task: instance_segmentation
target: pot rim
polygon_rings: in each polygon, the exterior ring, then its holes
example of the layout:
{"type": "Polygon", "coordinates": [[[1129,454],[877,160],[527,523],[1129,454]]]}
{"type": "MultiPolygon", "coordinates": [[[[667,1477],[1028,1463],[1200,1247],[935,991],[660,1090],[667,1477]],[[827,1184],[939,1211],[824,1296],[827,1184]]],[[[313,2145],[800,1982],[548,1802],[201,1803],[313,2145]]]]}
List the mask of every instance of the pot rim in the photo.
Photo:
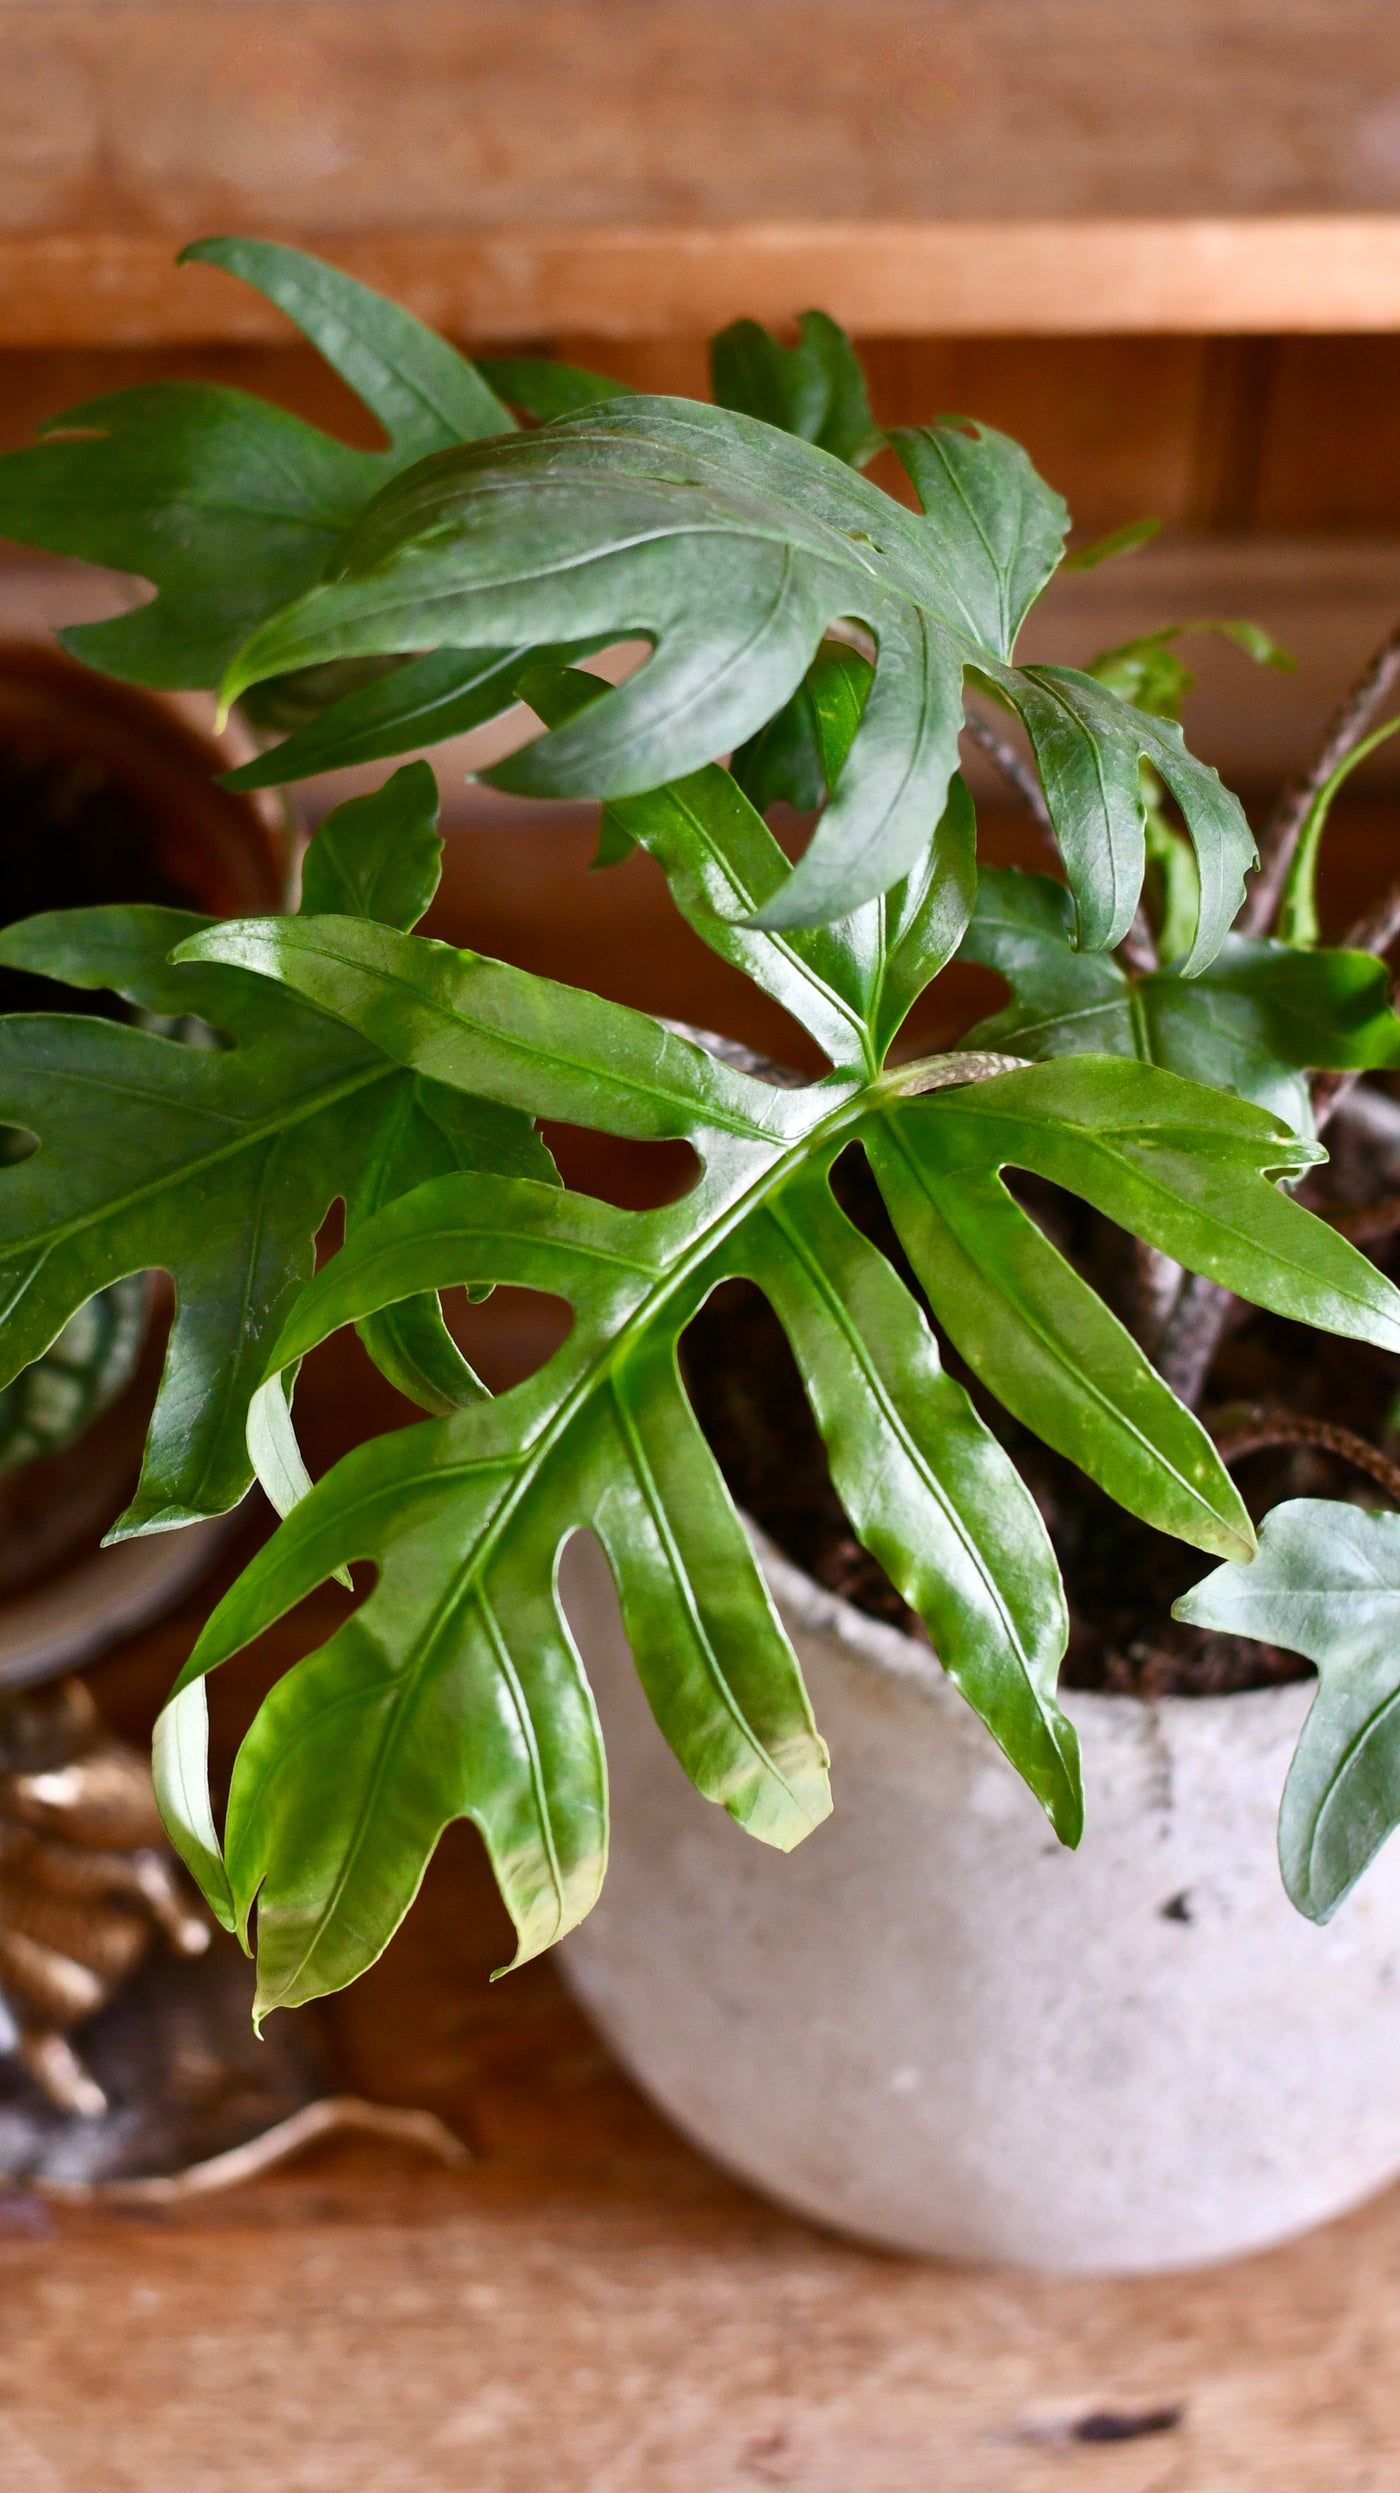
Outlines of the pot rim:
{"type": "MultiPolygon", "coordinates": [[[[981,1728],[978,1719],[941,1665],[932,1646],[889,1623],[872,1618],[843,1597],[823,1587],[773,1542],[747,1512],[742,1519],[779,1609],[789,1613],[800,1630],[825,1636],[845,1660],[869,1667],[884,1680],[911,1689],[971,1728],[981,1728]]],[[[1076,1727],[1107,1731],[1149,1722],[1216,1728],[1229,1717],[1244,1729],[1247,1717],[1260,1734],[1269,1728],[1263,1717],[1285,1717],[1310,1707],[1318,1689],[1315,1677],[1251,1689],[1199,1695],[1172,1694],[1150,1699],[1126,1692],[1075,1688],[1066,1692],[1076,1727]]]]}

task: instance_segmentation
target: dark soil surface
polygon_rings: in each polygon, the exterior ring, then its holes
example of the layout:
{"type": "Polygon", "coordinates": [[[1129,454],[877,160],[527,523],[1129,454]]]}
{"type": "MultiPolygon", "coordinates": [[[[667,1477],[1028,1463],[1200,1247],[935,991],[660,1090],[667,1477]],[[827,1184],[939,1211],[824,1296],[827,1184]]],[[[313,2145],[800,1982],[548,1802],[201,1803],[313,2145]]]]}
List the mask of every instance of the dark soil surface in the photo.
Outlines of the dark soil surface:
{"type": "MultiPolygon", "coordinates": [[[[1311,1676],[1311,1665],[1279,1649],[1179,1625],[1169,1617],[1173,1600],[1210,1570],[1211,1558],[1130,1518],[992,1401],[940,1335],[941,1355],[1014,1458],[1046,1519],[1065,1580],[1073,1624],[1061,1683],[1151,1697],[1220,1694],[1311,1676]]],[[[718,1291],[689,1330],[684,1346],[687,1383],[699,1419],[734,1492],[774,1542],[822,1584],[875,1617],[922,1636],[924,1631],[876,1560],[855,1539],[836,1496],[787,1339],[758,1289],[736,1281],[718,1291]]],[[[1339,1422],[1393,1455],[1390,1421],[1398,1385],[1393,1362],[1381,1352],[1243,1308],[1216,1358],[1206,1406],[1259,1404],[1339,1422]]],[[[1310,1447],[1257,1451],[1239,1459],[1235,1475],[1255,1522],[1280,1499],[1301,1495],[1357,1496],[1374,1505],[1381,1494],[1348,1463],[1310,1447]]],[[[1125,1245],[1095,1214],[1048,1188],[1018,1187],[1018,1193],[1060,1247],[1113,1304],[1127,1268],[1125,1245]]],[[[835,1171],[835,1188],[846,1208],[919,1295],[861,1154],[852,1151],[835,1171]]]]}

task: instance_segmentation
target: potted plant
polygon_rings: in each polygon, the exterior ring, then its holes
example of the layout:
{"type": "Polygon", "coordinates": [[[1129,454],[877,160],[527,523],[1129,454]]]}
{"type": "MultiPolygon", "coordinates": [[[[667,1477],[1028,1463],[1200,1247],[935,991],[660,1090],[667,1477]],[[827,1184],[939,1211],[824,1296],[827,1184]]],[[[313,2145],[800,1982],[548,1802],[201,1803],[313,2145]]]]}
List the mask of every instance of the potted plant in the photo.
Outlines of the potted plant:
{"type": "MultiPolygon", "coordinates": [[[[778,2195],[876,2239],[1058,2266],[1142,2267],[1220,2255],[1312,2222],[1400,2170],[1394,1859],[1323,1929],[1400,1814],[1394,1735],[1400,1519],[1356,1505],[1344,1482],[1400,1483],[1386,1445],[1400,1294],[1344,1227],[1386,1227],[1397,1117],[1356,1075],[1400,1063],[1383,950],[1395,909],[1339,949],[1317,943],[1314,886],[1326,811],[1397,668],[1386,652],[1255,859],[1241,806],[1183,744],[1170,629],[1081,672],[1015,663],[1016,630],[1061,560],[1068,514],[1013,442],[959,418],[891,437],[917,508],[860,472],[880,440],[847,342],[817,314],[791,350],[744,323],[715,344],[716,405],[633,397],[566,366],[476,366],[346,277],[279,245],[224,240],[195,248],[281,303],[380,419],[387,447],[356,452],[239,393],[168,384],[76,410],[0,467],[0,526],[15,537],[139,573],[153,601],[69,639],[88,660],[142,682],[210,684],[296,724],[235,786],[407,753],[525,699],[546,730],[489,775],[516,792],[604,798],[602,860],[643,848],[699,936],[783,1004],[831,1068],[805,1081],[702,1034],[413,934],[437,880],[436,786],[421,761],[329,815],[308,852],[299,912],[218,924],[170,908],[49,912],[0,937],[0,961],[218,1032],[221,1048],[61,1014],[0,1023],[0,1112],[42,1146],[0,1178],[8,1367],[34,1357],[93,1289],[152,1265],[172,1274],[178,1313],[130,1535],[224,1510],[259,1476],[285,1520],[209,1619],[156,1733],[165,1822],[220,1918],[257,1941],[260,2015],[348,1983],[389,1942],[446,1822],[479,1826],[527,1958],[570,1933],[572,1975],[634,2068],[699,2136],[778,2195]],[[304,1595],[362,1560],[375,1577],[342,1629],[277,1683],[246,1735],[219,1834],[205,1772],[204,1678],[304,1595]],[[298,1363],[346,1326],[428,1415],[307,1481],[290,1422],[298,1363]],[[977,873],[975,814],[956,767],[965,688],[1021,720],[1029,763],[981,713],[976,731],[1043,818],[1064,878],[977,873]],[[639,1213],[560,1186],[538,1121],[691,1144],[699,1173],[677,1201],[639,1213]],[[443,1321],[443,1291],[549,1290],[573,1313],[558,1353],[493,1401],[443,1321]],[[790,1384],[743,1285],[772,1309],[825,1452],[834,1531],[785,1528],[759,1426],[790,1384]],[[1000,970],[1012,1001],[950,1051],[900,1055],[909,1010],[957,953],[1000,970]],[[1300,1458],[1363,1466],[1254,1523],[1227,1464],[1265,1448],[1264,1503],[1300,1458]],[[1311,1208],[1326,1121],[1355,1200],[1345,1218],[1311,1208]],[[764,819],[780,796],[820,816],[795,866],[764,819]],[[578,662],[639,637],[651,654],[616,688],[578,662]],[[746,1528],[696,1407],[770,1528],[746,1528]],[[313,1276],[314,1242],[339,1198],[346,1239],[313,1276]],[[1285,1901],[1266,1835],[1287,1767],[1281,1824],[1285,1901]]],[[[776,1460],[792,1488],[811,1466],[795,1438],[776,1460]]]]}

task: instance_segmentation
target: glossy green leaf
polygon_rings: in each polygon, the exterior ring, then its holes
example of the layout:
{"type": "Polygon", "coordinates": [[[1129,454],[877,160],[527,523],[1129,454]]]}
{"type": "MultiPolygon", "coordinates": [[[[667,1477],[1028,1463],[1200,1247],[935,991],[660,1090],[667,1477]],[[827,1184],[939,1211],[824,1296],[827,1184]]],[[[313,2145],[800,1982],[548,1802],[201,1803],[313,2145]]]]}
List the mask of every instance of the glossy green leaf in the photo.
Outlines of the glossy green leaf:
{"type": "MultiPolygon", "coordinates": [[[[397,1295],[504,1274],[568,1298],[574,1329],[547,1369],[496,1402],[361,1450],[308,1496],[209,1625],[185,1681],[217,1663],[352,1553],[376,1557],[380,1579],[358,1618],[391,1646],[407,1692],[430,1655],[406,1603],[467,1606],[485,1579],[508,1586],[495,1605],[504,1653],[528,1653],[542,1626],[520,1603],[549,1589],[560,1543],[581,1523],[597,1529],[614,1568],[643,1683],[660,1725],[700,1788],[764,1840],[788,1847],[827,1810],[825,1763],[794,1662],[728,1496],[679,1386],[675,1347],[686,1322],[718,1279],[747,1270],[769,1287],[813,1371],[813,1396],[842,1477],[860,1478],[859,1522],[938,1615],[949,1663],[1073,1839],[1079,1810],[1072,1737],[1053,1706],[1053,1676],[1065,1629],[1055,1568],[1034,1508],[1003,1454],[939,1370],[933,1340],[891,1272],[830,1205],[830,1222],[862,1284],[849,1296],[810,1270],[808,1201],[784,1202],[783,1179],[815,1185],[846,1128],[841,1084],[832,1095],[771,1094],[795,1131],[759,1147],[712,1135],[701,1185],[668,1212],[638,1215],[537,1186],[450,1179],[393,1204],[328,1266],[274,1355],[291,1365],[314,1339],[397,1295]]],[[[322,1742],[297,1718],[298,1829],[279,1844],[259,1804],[257,1874],[288,1927],[304,1848],[359,1840],[340,1798],[339,1740],[322,1742]]],[[[387,1940],[398,1912],[354,1923],[317,1905],[298,1939],[298,1980],[316,1988],[346,1976],[335,1947],[358,1946],[362,1963],[387,1940]]],[[[227,1845],[234,1892],[245,1911],[255,1882],[243,1868],[236,1782],[227,1845]]],[[[557,1933],[529,1913],[503,1879],[525,1954],[557,1933]]],[[[311,1665],[328,1691],[337,1671],[334,1646],[311,1665]]],[[[385,1714],[396,1757],[415,1734],[385,1714]]],[[[263,1999],[308,1995],[264,1976],[263,1999]]],[[[280,1715],[258,1735],[270,1752],[281,1744],[280,1715]]]]}
{"type": "Polygon", "coordinates": [[[1248,1568],[1224,1565],[1176,1603],[1173,1615],[1205,1629],[1257,1639],[1299,1653],[1316,1664],[1320,1682],[1286,1779],[1279,1818],[1279,1854],[1285,1888],[1299,1910],[1318,1923],[1328,1921],[1400,1821],[1400,1514],[1367,1512],[1338,1500],[1298,1499],[1277,1506],[1263,1521],[1258,1556],[1248,1568]]]}
{"type": "Polygon", "coordinates": [[[1178,797],[1202,858],[1203,907],[1189,969],[1205,964],[1234,916],[1253,844],[1237,803],[1186,751],[1177,731],[1128,708],[1084,676],[1006,664],[1007,631],[1049,558],[1053,499],[1001,437],[956,430],[947,462],[928,433],[904,442],[929,508],[912,514],[814,445],[732,412],[683,401],[620,400],[515,439],[444,455],[389,488],[350,534],[329,578],[253,636],[225,682],[229,698],[266,675],[348,655],[609,635],[649,639],[654,653],[621,687],[487,775],[523,794],[630,796],[689,773],[758,732],[796,689],[833,620],[861,621],[877,643],[876,672],[841,780],[797,869],[762,913],[765,925],[808,925],[842,916],[924,864],[956,764],[965,671],[987,678],[1024,716],[1036,748],[1088,946],[1116,943],[1131,921],[1144,864],[1138,758],[1151,758],[1178,797]]]}
{"type": "MultiPolygon", "coordinates": [[[[1400,1346],[1400,1298],[1362,1258],[1261,1174],[1306,1165],[1315,1154],[1262,1113],[1136,1062],[1060,1062],[989,1078],[976,1056],[790,1091],[759,1083],[614,1006],[378,927],[327,920],[211,928],[186,949],[205,964],[235,964],[293,984],[438,1081],[617,1132],[681,1134],[698,1150],[703,1174],[680,1203],[643,1215],[509,1179],[445,1178],[389,1203],[317,1277],[285,1328],[268,1373],[290,1370],[328,1332],[428,1290],[507,1279],[564,1297],[574,1321],[562,1350],[520,1388],[354,1454],[304,1499],[212,1620],[183,1684],[227,1658],[334,1569],[370,1556],[380,1577],[359,1616],[374,1650],[393,1653],[406,1708],[436,1652],[437,1620],[488,1580],[516,1588],[493,1608],[505,1656],[564,1634],[533,1611],[570,1530],[590,1524],[605,1539],[652,1708],[698,1785],[772,1842],[795,1842],[815,1815],[816,1738],[726,1497],[675,1377],[679,1335],[713,1286],[737,1274],[759,1283],[789,1333],[852,1525],[922,1612],[943,1661],[1069,1839],[1078,1833],[1080,1800],[1072,1737],[1053,1700],[1064,1604],[1043,1528],[1006,1455],[940,1369],[933,1337],[891,1269],[835,1208],[826,1175],[847,1140],[861,1140],[934,1310],[996,1394],[1136,1510],[1206,1548],[1239,1554],[1252,1546],[1247,1516],[1208,1438],[1006,1192],[999,1171],[1012,1164],[1052,1178],[1151,1241],[1270,1302],[1400,1346]],[[752,1694],[736,1699],[737,1656],[758,1653],[752,1694]],[[800,1806],[793,1757],[809,1760],[800,1806]]],[[[385,1945],[433,1831],[431,1811],[393,1829],[394,1880],[358,1897],[353,1932],[333,1905],[342,1863],[374,1856],[359,1797],[418,1734],[388,1694],[343,1803],[336,1742],[278,1692],[256,1736],[261,1773],[283,1775],[275,1827],[262,1805],[231,1811],[228,1847],[234,1894],[246,1914],[258,1884],[276,1899],[276,1956],[262,1998],[302,1997],[385,1945]],[[323,1865],[309,1901],[296,1882],[308,1848],[323,1865]]],[[[557,1887],[547,1928],[538,1915],[548,1786],[526,1879],[511,1901],[524,1953],[560,1928],[557,1887]]],[[[330,1704],[336,1645],[306,1664],[319,1708],[330,1704]]]]}
{"type": "Polygon", "coordinates": [[[276,242],[237,236],[212,238],[189,245],[179,260],[221,267],[278,305],[381,424],[399,465],[486,435],[513,429],[509,412],[473,364],[447,342],[400,307],[318,258],[276,242]]]}
{"type": "MultiPolygon", "coordinates": [[[[935,1113],[912,1108],[887,1116],[864,1136],[871,1166],[909,1260],[941,1324],[982,1383],[1021,1421],[1100,1484],[1119,1504],[1165,1531],[1217,1554],[1245,1555],[1254,1547],[1247,1512],[1202,1426],[1162,1382],[1135,1341],[1014,1200],[1000,1173],[999,1151],[1017,1165],[1017,1146],[1006,1133],[967,1138],[935,1113]]],[[[1020,1162],[1036,1145],[1024,1131],[1019,1139],[1020,1162]]],[[[1005,1078],[982,1087],[998,1093],[1005,1078]]]]}
{"type": "Polygon", "coordinates": [[[826,313],[813,310],[800,315],[798,344],[789,350],[755,320],[738,320],[711,340],[709,365],[716,404],[760,419],[776,428],[816,444],[852,467],[863,468],[885,439],[872,414],[863,372],[850,339],[826,313]]]}
{"type": "MultiPolygon", "coordinates": [[[[288,994],[219,967],[172,967],[169,951],[208,922],[187,913],[145,906],[55,912],[0,932],[0,961],[85,987],[112,990],[152,1015],[198,1018],[235,1044],[201,1048],[92,1015],[17,1014],[0,1019],[0,1117],[37,1134],[40,1150],[0,1172],[0,1259],[5,1313],[0,1372],[6,1382],[50,1347],[95,1289],[152,1268],[171,1273],[177,1310],[139,1487],[117,1535],[163,1528],[227,1509],[244,1494],[251,1476],[245,1441],[246,1413],[272,1338],[313,1265],[313,1241],[334,1198],[345,1196],[351,1225],[378,1207],[387,1187],[471,1165],[547,1177],[552,1166],[528,1119],[427,1083],[288,994]]],[[[362,889],[390,895],[400,915],[428,889],[427,769],[421,764],[374,797],[328,817],[305,868],[312,888],[353,871],[362,889]]],[[[435,1401],[478,1390],[453,1346],[435,1331],[435,1401]]]]}
{"type": "Polygon", "coordinates": [[[223,784],[238,791],[285,785],[333,769],[356,766],[423,748],[467,732],[513,706],[515,679],[532,654],[527,647],[496,651],[435,650],[343,695],[249,763],[226,775],[223,784]]]}
{"type": "Polygon", "coordinates": [[[442,843],[437,831],[438,789],[431,767],[422,761],[400,768],[377,792],[344,802],[326,818],[303,863],[301,915],[352,915],[404,931],[412,929],[427,910],[440,880],[442,843]]]}
{"type": "Polygon", "coordinates": [[[430,452],[509,428],[512,420],[467,361],[396,306],[310,256],[271,243],[225,238],[194,246],[188,256],[222,265],[280,304],[384,425],[391,445],[379,454],[355,451],[270,403],[218,384],[151,382],[86,402],[47,422],[37,445],[0,456],[0,534],[142,577],[159,592],[152,601],[110,621],[74,627],[62,637],[74,653],[112,674],[157,687],[216,684],[229,659],[258,622],[319,581],[348,527],[390,477],[430,452]]]}
{"type": "Polygon", "coordinates": [[[1176,1402],[1129,1336],[1014,1200],[999,1173],[1006,1166],[1050,1179],[1151,1245],[1261,1305],[1329,1330],[1400,1349],[1400,1296],[1363,1256],[1269,1181],[1266,1172],[1304,1169],[1319,1153],[1261,1111],[1139,1062],[1064,1058],[905,1107],[865,1136],[871,1163],[906,1252],[936,1314],[975,1373],[1022,1422],[1075,1462],[1130,1511],[1189,1542],[1230,1556],[1249,1550],[1251,1533],[1241,1501],[1199,1423],[1176,1402]]]}
{"type": "Polygon", "coordinates": [[[848,644],[824,641],[797,690],[767,726],[734,753],[729,769],[760,814],[781,800],[797,811],[813,811],[824,801],[840,772],[863,714],[872,674],[870,664],[848,644]]]}
{"type": "MultiPolygon", "coordinates": [[[[808,929],[766,929],[761,922],[765,904],[782,887],[788,867],[776,841],[731,773],[714,765],[644,796],[617,801],[604,812],[603,833],[621,854],[639,844],[661,865],[680,913],[709,946],[782,1004],[836,1063],[876,1071],[912,1004],[956,948],[976,888],[974,815],[964,782],[955,777],[944,818],[922,868],[891,892],[833,925],[808,929]]],[[[837,781],[861,717],[870,668],[854,651],[833,645],[817,660],[802,694],[822,780],[837,781]]],[[[577,714],[607,692],[595,677],[542,664],[521,678],[521,691],[550,728],[577,714]]]]}
{"type": "MultiPolygon", "coordinates": [[[[1325,1330],[1400,1351],[1400,1294],[1366,1257],[1268,1177],[1300,1172],[1324,1155],[1264,1111],[1151,1066],[1113,1058],[1066,1058],[1012,1072],[904,1112],[922,1161],[932,1158],[949,1187],[995,1167],[1016,1166],[1076,1194],[1131,1234],[1258,1305],[1325,1330]]],[[[916,1265],[926,1290],[937,1279],[916,1265]]]]}
{"type": "Polygon", "coordinates": [[[1011,869],[985,869],[961,956],[997,970],[1011,986],[1013,1002],[970,1033],[969,1044],[1037,1058],[1093,1054],[1127,1055],[1254,1101],[1305,1134],[1311,1130],[1306,1071],[1400,1065],[1400,1023],[1390,1002],[1390,976],[1374,956],[1357,951],[1298,952],[1280,943],[1230,935],[1208,970],[1191,982],[1168,969],[1135,978],[1114,957],[1073,951],[1069,894],[1048,878],[1011,869]]]}
{"type": "Polygon", "coordinates": [[[1144,803],[1138,763],[1146,760],[1176,799],[1190,830],[1200,873],[1199,916],[1191,949],[1181,966],[1183,976],[1198,975],[1219,949],[1243,899],[1243,874],[1255,857],[1254,841],[1239,805],[1214,772],[1191,757],[1175,721],[1154,717],[1100,686],[1091,676],[1064,667],[1021,669],[1017,696],[1006,670],[988,671],[998,688],[1017,703],[1040,773],[1076,906],[1076,940],[1084,949],[1108,949],[1128,932],[1141,890],[1145,858],[1144,803]]]}
{"type": "Polygon", "coordinates": [[[971,640],[1009,661],[1024,617],[1059,564],[1069,523],[1068,506],[1041,479],[1021,446],[995,429],[955,415],[928,427],[901,429],[890,438],[917,491],[940,575],[954,586],[957,618],[971,640]]]}
{"type": "Polygon", "coordinates": [[[480,955],[352,918],[272,919],[210,926],[179,946],[180,961],[229,963],[278,981],[321,1010],[353,1024],[383,1054],[451,1086],[468,1062],[482,1070],[486,1095],[513,1106],[532,1101],[529,1113],[587,1122],[602,1131],[643,1139],[686,1137],[701,1114],[713,1127],[757,1140],[771,1123],[770,1094],[641,1013],[480,955]]]}

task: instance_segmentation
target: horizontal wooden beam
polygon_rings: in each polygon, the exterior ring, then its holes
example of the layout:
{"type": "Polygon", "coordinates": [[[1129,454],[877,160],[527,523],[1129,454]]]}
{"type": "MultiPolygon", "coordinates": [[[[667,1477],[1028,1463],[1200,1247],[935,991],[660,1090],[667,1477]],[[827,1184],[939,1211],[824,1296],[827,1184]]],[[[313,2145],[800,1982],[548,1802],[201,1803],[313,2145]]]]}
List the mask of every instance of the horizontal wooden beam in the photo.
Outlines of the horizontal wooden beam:
{"type": "MultiPolygon", "coordinates": [[[[815,302],[859,335],[960,336],[1400,332],[1400,214],[1332,214],[1309,216],[1049,219],[942,222],[812,220],[712,226],[518,226],[449,232],[289,235],[409,306],[438,329],[465,340],[528,341],[566,331],[620,339],[702,335],[743,313],[781,324],[815,302]]],[[[152,233],[63,233],[0,237],[0,347],[274,342],[291,334],[280,314],[217,271],[174,266],[176,239],[152,233]]]]}

